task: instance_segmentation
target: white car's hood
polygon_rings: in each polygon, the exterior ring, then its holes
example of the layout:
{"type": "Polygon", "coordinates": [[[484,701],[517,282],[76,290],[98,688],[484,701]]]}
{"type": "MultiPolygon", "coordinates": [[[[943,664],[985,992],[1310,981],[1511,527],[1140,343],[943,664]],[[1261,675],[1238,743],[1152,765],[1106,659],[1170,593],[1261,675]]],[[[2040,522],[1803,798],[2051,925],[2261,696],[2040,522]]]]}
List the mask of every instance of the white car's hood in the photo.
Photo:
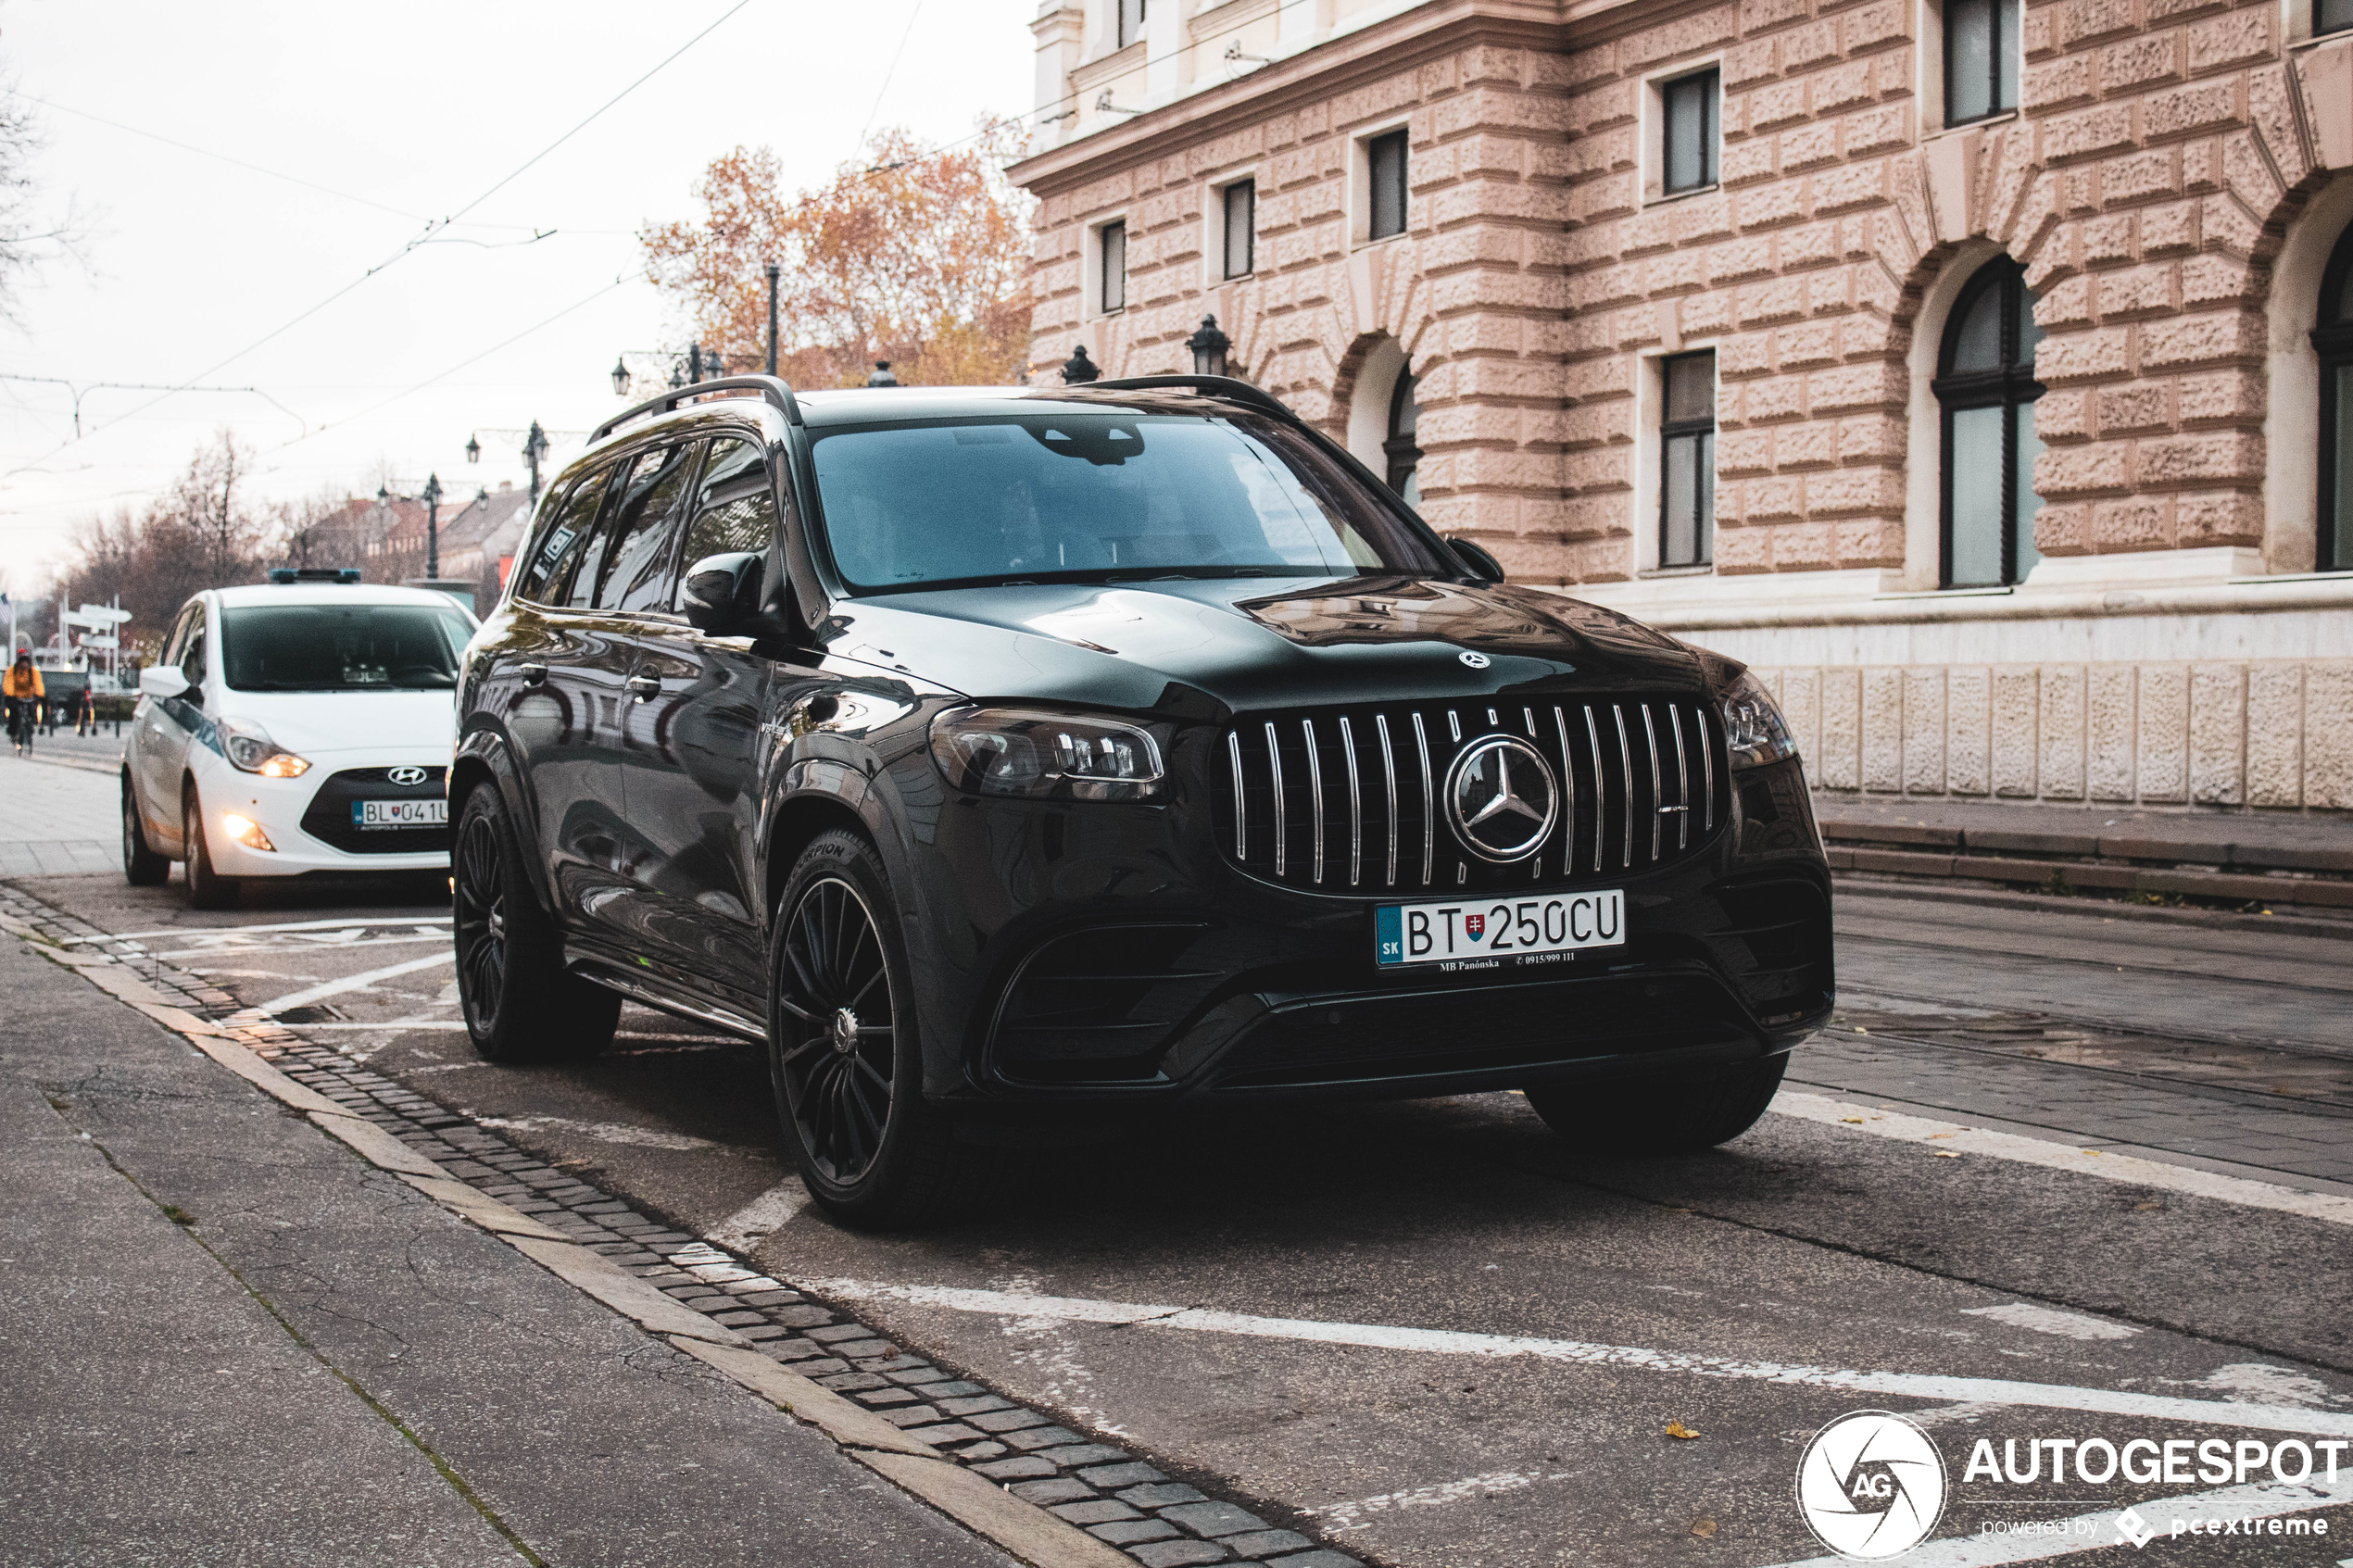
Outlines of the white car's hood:
{"type": "Polygon", "coordinates": [[[453,751],[455,727],[454,692],[446,689],[417,691],[383,690],[322,693],[225,693],[220,719],[258,725],[278,746],[317,761],[325,756],[359,750],[429,765],[446,765],[453,751]]]}

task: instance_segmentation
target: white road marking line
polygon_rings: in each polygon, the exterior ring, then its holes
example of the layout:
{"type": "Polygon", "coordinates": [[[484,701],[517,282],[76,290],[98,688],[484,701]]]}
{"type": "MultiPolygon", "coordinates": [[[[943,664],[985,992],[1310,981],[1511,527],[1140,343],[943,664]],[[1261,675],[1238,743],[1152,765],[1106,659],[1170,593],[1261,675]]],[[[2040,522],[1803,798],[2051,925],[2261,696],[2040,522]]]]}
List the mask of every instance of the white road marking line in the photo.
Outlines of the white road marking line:
{"type": "MultiPolygon", "coordinates": [[[[2070,1520],[2036,1523],[2050,1534],[1953,1537],[1926,1542],[1902,1556],[1904,1568],[1992,1568],[2124,1545],[2115,1523],[2122,1510],[2111,1509],[2076,1516],[2070,1520]]],[[[2353,1501],[2353,1467],[2340,1468],[2332,1486],[2320,1472],[2305,1483],[2261,1483],[2132,1503],[2138,1516],[2163,1539],[2172,1539],[2171,1521],[2259,1520],[2353,1501]]],[[[1830,1556],[1782,1564],[1778,1568],[1847,1568],[1852,1559],[1830,1556]]]]}
{"type": "Polygon", "coordinates": [[[223,935],[239,932],[289,932],[361,927],[422,926],[449,927],[450,922],[429,917],[412,918],[344,918],[300,922],[211,927],[189,926],[125,934],[105,934],[58,938],[61,945],[126,941],[165,937],[223,935]]]}
{"type": "Polygon", "coordinates": [[[1523,1489],[1541,1482],[1573,1479],[1573,1472],[1552,1473],[1497,1471],[1449,1482],[1302,1510],[1307,1515],[1327,1520],[1329,1532],[1336,1535],[1362,1529],[1367,1522],[1363,1515],[1400,1509],[1439,1506],[1523,1489]]]}
{"type": "Polygon", "coordinates": [[[441,951],[425,957],[321,984],[282,996],[252,1010],[259,1017],[265,1018],[328,997],[368,987],[377,982],[454,961],[454,949],[441,951]]]}
{"type": "Polygon", "coordinates": [[[705,1233],[707,1240],[741,1255],[766,1237],[784,1226],[809,1202],[809,1193],[798,1173],[786,1176],[705,1233]]]}
{"type": "Polygon", "coordinates": [[[296,942],[271,944],[220,943],[172,950],[147,949],[147,956],[164,960],[171,960],[295,953],[315,956],[324,952],[339,952],[371,947],[426,943],[450,944],[452,938],[447,932],[429,935],[371,938],[328,944],[296,942]]]}
{"type": "Polygon", "coordinates": [[[1780,1114],[1900,1141],[1928,1144],[1939,1150],[1985,1156],[2095,1175],[2105,1179],[2279,1211],[2339,1224],[2353,1225],[2353,1198],[2301,1191],[2274,1184],[2213,1173],[2127,1155],[2088,1151],[2076,1146],[1925,1119],[1784,1088],[1769,1109],[1780,1114]]]}
{"type": "Polygon", "coordinates": [[[577,1134],[602,1142],[679,1151],[697,1151],[723,1147],[711,1140],[623,1123],[579,1121],[553,1116],[526,1116],[511,1118],[478,1116],[472,1118],[478,1125],[487,1128],[522,1130],[555,1129],[577,1134]]]}
{"type": "Polygon", "coordinates": [[[811,1279],[811,1289],[847,1299],[883,1299],[982,1314],[1121,1324],[1426,1353],[1504,1358],[1523,1356],[1566,1362],[1847,1390],[1944,1403],[1971,1402],[2067,1410],[2282,1432],[2353,1437],[2353,1413],[2178,1398],[2002,1379],[1799,1365],[1530,1336],[1252,1316],[1192,1308],[1051,1297],[950,1286],[898,1285],[852,1279],[811,1279]]]}
{"type": "Polygon", "coordinates": [[[412,1018],[401,1018],[374,1022],[305,1022],[293,1026],[307,1031],[382,1032],[461,1032],[467,1027],[461,1021],[412,1018]]]}
{"type": "Polygon", "coordinates": [[[2013,1302],[1963,1311],[1964,1315],[1977,1315],[2032,1331],[2082,1340],[2103,1340],[2130,1338],[2142,1331],[2137,1327],[2093,1316],[2022,1302],[2013,1302]]]}

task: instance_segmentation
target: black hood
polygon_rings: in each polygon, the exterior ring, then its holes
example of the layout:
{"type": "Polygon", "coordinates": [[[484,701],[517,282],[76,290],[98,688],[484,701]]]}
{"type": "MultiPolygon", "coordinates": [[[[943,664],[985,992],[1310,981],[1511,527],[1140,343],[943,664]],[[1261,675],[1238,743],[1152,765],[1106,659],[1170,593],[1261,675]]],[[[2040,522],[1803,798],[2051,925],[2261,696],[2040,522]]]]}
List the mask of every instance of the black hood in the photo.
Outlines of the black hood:
{"type": "Polygon", "coordinates": [[[826,640],[831,651],[933,682],[975,698],[1026,700],[1214,720],[1241,709],[1361,702],[1452,700],[1506,694],[1517,697],[1590,693],[1697,694],[1705,688],[1700,655],[1680,643],[1612,611],[1555,594],[1519,586],[1371,575],[1349,580],[1275,581],[1261,578],[998,586],[883,596],[838,602],[826,640]]]}

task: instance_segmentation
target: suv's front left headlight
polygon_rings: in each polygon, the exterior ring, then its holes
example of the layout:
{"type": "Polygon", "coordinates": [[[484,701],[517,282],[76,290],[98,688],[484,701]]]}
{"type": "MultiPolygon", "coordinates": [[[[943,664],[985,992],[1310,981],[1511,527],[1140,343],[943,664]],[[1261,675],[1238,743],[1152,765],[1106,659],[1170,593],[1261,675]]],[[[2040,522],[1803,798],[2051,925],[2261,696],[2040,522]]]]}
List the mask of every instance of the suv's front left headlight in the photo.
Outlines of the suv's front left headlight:
{"type": "Polygon", "coordinates": [[[1026,709],[980,708],[945,710],[931,724],[933,759],[950,785],[964,792],[1036,798],[1134,801],[1154,798],[1165,775],[1159,743],[1148,729],[1114,720],[1026,709]]]}
{"type": "Polygon", "coordinates": [[[308,759],[279,747],[259,726],[247,721],[221,720],[218,725],[222,751],[232,765],[242,771],[274,778],[298,777],[311,766],[308,759]]]}
{"type": "Polygon", "coordinates": [[[1798,748],[1785,720],[1770,695],[1750,671],[1743,671],[1719,690],[1718,702],[1726,731],[1730,766],[1734,771],[1763,766],[1796,756],[1798,748]]]}

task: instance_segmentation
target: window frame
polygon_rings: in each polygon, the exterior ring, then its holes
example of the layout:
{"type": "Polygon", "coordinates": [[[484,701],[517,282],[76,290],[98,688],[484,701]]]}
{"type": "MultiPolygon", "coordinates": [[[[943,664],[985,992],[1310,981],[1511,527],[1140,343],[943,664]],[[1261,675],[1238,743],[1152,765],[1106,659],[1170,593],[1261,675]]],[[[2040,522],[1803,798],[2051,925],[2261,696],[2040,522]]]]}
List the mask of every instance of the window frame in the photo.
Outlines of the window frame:
{"type": "Polygon", "coordinates": [[[1990,257],[1962,285],[1945,317],[1931,390],[1939,406],[1939,591],[1961,591],[2015,587],[2023,578],[2018,568],[2020,519],[2017,516],[2020,410],[2030,412],[2046,390],[2029,368],[2009,357],[1994,370],[1955,373],[1950,367],[1962,330],[1985,291],[2002,289],[2000,340],[2004,356],[2015,356],[2022,312],[2031,317],[2032,295],[2019,264],[2005,254],[1990,257]],[[2003,409],[2000,579],[1994,583],[1955,583],[1954,414],[1986,408],[2003,409]]]}
{"type": "Polygon", "coordinates": [[[2323,270],[2315,325],[2308,336],[2319,363],[2316,531],[2312,571],[2331,573],[2353,571],[2353,540],[2340,538],[2338,513],[2345,498],[2337,495],[2337,473],[2344,456],[2338,451],[2337,430],[2341,411],[2337,394],[2338,370],[2353,366],[2353,313],[2338,312],[2348,278],[2353,278],[2353,225],[2349,225],[2337,241],[2323,270]],[[2345,564],[2332,564],[2342,554],[2345,564]]]}
{"type": "Polygon", "coordinates": [[[1102,221],[1094,228],[1095,315],[1103,316],[1123,313],[1126,307],[1126,282],[1127,220],[1125,215],[1102,221]],[[1119,300],[1114,305],[1110,297],[1114,270],[1112,263],[1113,236],[1117,234],[1119,300]]]}
{"type": "Polygon", "coordinates": [[[2343,19],[2332,26],[2325,23],[2324,13],[2331,0],[2313,0],[2310,16],[2313,37],[2331,36],[2348,30],[2353,30],[2353,0],[2339,0],[2343,12],[2343,19]]]}
{"type": "Polygon", "coordinates": [[[1680,196],[1718,187],[1721,182],[1722,125],[1722,84],[1720,62],[1711,62],[1702,67],[1660,79],[1655,83],[1659,113],[1658,184],[1661,197],[1680,196]],[[1710,84],[1710,90],[1702,93],[1699,137],[1703,173],[1698,181],[1680,185],[1673,182],[1677,123],[1676,91],[1701,81],[1710,84]]]}
{"type": "Polygon", "coordinates": [[[1234,180],[1220,188],[1220,265],[1224,281],[1234,281],[1255,274],[1255,180],[1254,175],[1234,180]],[[1242,266],[1238,271],[1234,266],[1236,204],[1238,194],[1243,197],[1245,209],[1241,227],[1242,266]]]}
{"type": "Polygon", "coordinates": [[[1983,0],[1991,33],[1986,53],[1989,78],[1984,85],[1989,107],[1978,114],[1962,117],[1954,114],[1957,59],[1954,38],[1957,11],[1969,0],[1938,0],[1940,68],[1941,119],[1945,130],[1976,124],[2018,112],[2022,95],[2022,0],[1983,0]]]}
{"type": "Polygon", "coordinates": [[[1660,571],[1683,571],[1713,567],[1716,438],[1718,433],[1720,387],[1714,346],[1662,356],[1658,358],[1659,451],[1656,566],[1660,571]],[[1668,549],[1670,472],[1677,442],[1699,439],[1705,463],[1705,503],[1692,520],[1692,559],[1670,560],[1668,549]],[[1709,361],[1709,409],[1705,420],[1671,418],[1673,368],[1704,358],[1709,361]]]}
{"type": "Polygon", "coordinates": [[[1114,50],[1124,49],[1144,39],[1148,12],[1149,0],[1108,0],[1112,14],[1114,50]]]}
{"type": "MultiPolygon", "coordinates": [[[[598,614],[679,620],[674,608],[686,532],[699,503],[702,478],[710,450],[709,431],[684,433],[678,440],[648,445],[634,454],[629,473],[634,477],[638,463],[652,458],[658,465],[674,453],[683,453],[689,467],[682,492],[673,502],[669,516],[659,524],[669,533],[655,567],[665,591],[648,604],[632,608],[618,604],[594,606],[598,614]]],[[[612,575],[619,557],[601,563],[605,580],[598,585],[597,599],[616,587],[612,575]]],[[[620,519],[619,508],[624,500],[613,503],[612,524],[618,529],[620,519]]],[[[610,544],[617,546],[624,541],[617,532],[610,544]]],[[[624,594],[629,584],[617,585],[624,594]]]]}
{"type": "MultiPolygon", "coordinates": [[[[721,445],[736,440],[750,447],[756,457],[759,475],[757,489],[766,495],[771,514],[771,533],[765,548],[771,560],[786,534],[787,508],[779,502],[776,471],[765,439],[755,429],[740,426],[722,426],[703,433],[704,448],[690,500],[682,516],[672,574],[671,612],[683,619],[682,600],[689,570],[697,562],[687,555],[686,546],[698,522],[715,506],[734,505],[735,501],[714,501],[708,488],[721,445]]],[[[731,489],[740,488],[746,495],[753,494],[755,483],[749,473],[729,482],[731,489]]]]}
{"type": "Polygon", "coordinates": [[[1406,497],[1409,483],[1417,490],[1417,471],[1423,454],[1416,438],[1420,407],[1415,395],[1418,381],[1409,362],[1400,368],[1393,385],[1385,423],[1386,433],[1383,443],[1385,483],[1401,498],[1406,497]],[[1415,429],[1401,429],[1402,417],[1409,406],[1415,413],[1415,429]]]}
{"type": "Polygon", "coordinates": [[[1403,124],[1362,137],[1365,165],[1365,241],[1372,243],[1403,235],[1410,230],[1411,167],[1410,128],[1403,124]],[[1396,151],[1396,227],[1383,231],[1380,225],[1382,181],[1381,165],[1382,150],[1393,146],[1396,151]]]}

